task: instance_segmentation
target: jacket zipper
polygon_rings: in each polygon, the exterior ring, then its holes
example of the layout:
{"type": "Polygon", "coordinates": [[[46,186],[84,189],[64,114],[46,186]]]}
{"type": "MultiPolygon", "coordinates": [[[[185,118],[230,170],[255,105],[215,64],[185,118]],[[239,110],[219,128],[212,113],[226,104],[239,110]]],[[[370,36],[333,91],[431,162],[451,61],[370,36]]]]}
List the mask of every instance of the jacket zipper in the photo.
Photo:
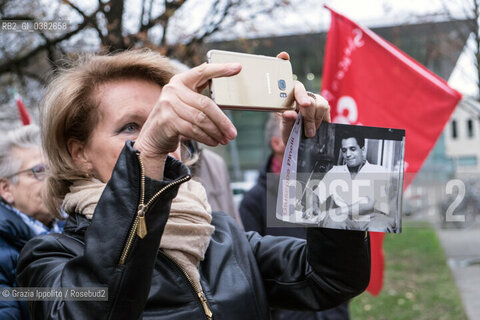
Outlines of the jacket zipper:
{"type": "Polygon", "coordinates": [[[139,153],[137,153],[141,169],[140,200],[137,210],[137,214],[131,228],[125,245],[120,258],[119,264],[124,265],[126,260],[135,239],[135,234],[142,239],[146,236],[148,231],[145,220],[145,215],[150,206],[163,192],[171,187],[184,182],[191,179],[191,175],[186,175],[186,176],[178,180],[172,182],[161,189],[145,204],[145,173],[144,166],[139,153]]]}
{"type": "Polygon", "coordinates": [[[208,320],[212,320],[213,318],[213,314],[209,306],[208,307],[208,302],[202,288],[198,288],[191,278],[186,272],[182,266],[181,266],[173,259],[166,253],[161,249],[158,251],[161,253],[169,260],[179,268],[190,284],[199,299],[204,310],[204,312],[208,320]]]}

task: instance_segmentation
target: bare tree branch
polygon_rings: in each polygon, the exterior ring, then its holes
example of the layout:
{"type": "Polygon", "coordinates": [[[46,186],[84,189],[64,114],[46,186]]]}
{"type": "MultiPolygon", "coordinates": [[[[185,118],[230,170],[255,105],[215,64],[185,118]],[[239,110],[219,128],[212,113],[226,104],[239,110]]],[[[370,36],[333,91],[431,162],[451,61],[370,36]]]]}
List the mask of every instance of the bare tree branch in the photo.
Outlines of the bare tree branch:
{"type": "Polygon", "coordinates": [[[150,22],[152,18],[153,1],[154,0],[150,0],[149,7],[148,22],[150,22]]]}
{"type": "Polygon", "coordinates": [[[35,17],[27,15],[21,14],[23,15],[8,15],[8,17],[2,19],[9,20],[28,20],[32,21],[36,19],[35,17]]]}
{"type": "Polygon", "coordinates": [[[217,0],[213,3],[214,12],[218,12],[218,15],[214,15],[207,25],[205,26],[203,34],[192,39],[196,43],[203,41],[207,37],[220,29],[220,26],[228,15],[229,15],[231,10],[239,6],[239,2],[230,0],[222,10],[221,5],[221,1],[217,0]],[[215,16],[219,17],[215,20],[215,16]]]}
{"type": "Polygon", "coordinates": [[[45,79],[37,74],[30,72],[26,71],[22,71],[25,76],[38,82],[39,84],[44,85],[46,84],[45,79]]]}
{"type": "MultiPolygon", "coordinates": [[[[151,0],[137,1],[142,6],[139,24],[136,32],[127,32],[124,23],[125,4],[126,0],[97,0],[97,9],[92,13],[84,9],[75,0],[51,0],[59,8],[64,4],[71,14],[77,14],[82,21],[71,30],[63,34],[40,34],[41,38],[36,46],[32,48],[32,43],[25,39],[14,44],[10,42],[8,47],[0,49],[4,53],[0,61],[0,75],[6,75],[5,79],[12,75],[18,75],[15,81],[24,80],[33,80],[40,83],[43,79],[41,73],[34,74],[38,69],[32,68],[34,59],[42,54],[41,58],[47,57],[52,69],[56,68],[60,56],[72,51],[70,44],[72,37],[88,29],[97,35],[94,40],[100,42],[100,47],[93,50],[106,51],[123,50],[133,46],[139,46],[150,47],[166,55],[173,55],[182,60],[199,63],[198,47],[210,36],[219,31],[233,26],[255,15],[271,12],[278,7],[284,6],[286,0],[268,0],[268,2],[261,2],[238,0],[213,0],[210,10],[199,28],[184,39],[180,39],[174,44],[167,43],[167,34],[171,33],[172,25],[175,20],[179,18],[178,11],[184,7],[188,0],[163,0],[164,9],[161,13],[154,12],[155,2],[151,0]],[[155,39],[155,43],[149,36],[149,31],[156,26],[161,27],[160,39],[155,39]],[[242,18],[238,15],[237,11],[242,13],[242,18]],[[244,15],[250,10],[250,15],[244,15]]],[[[22,11],[28,12],[27,16],[32,19],[52,8],[45,9],[39,1],[33,11],[27,11],[27,8],[11,10],[0,0],[0,11],[13,11],[18,17],[22,11]]],[[[77,40],[76,45],[91,44],[98,44],[89,40],[81,38],[77,40]]],[[[57,16],[65,13],[61,10],[53,12],[49,10],[49,15],[57,16]]],[[[12,4],[19,0],[6,0],[12,4]]],[[[46,66],[43,60],[39,63],[46,66]]]]}
{"type": "MultiPolygon", "coordinates": [[[[465,21],[465,25],[469,33],[473,35],[475,47],[473,53],[475,57],[474,62],[475,67],[476,71],[476,79],[475,79],[478,90],[480,92],[480,34],[479,26],[480,12],[480,0],[464,0],[456,2],[455,8],[461,8],[462,14],[468,19],[465,21]]],[[[443,0],[442,5],[443,9],[446,15],[450,20],[454,20],[455,18],[449,8],[446,0],[443,0]]],[[[460,34],[466,32],[460,27],[455,31],[460,34]]],[[[476,98],[480,100],[480,96],[476,98]]],[[[448,4],[452,4],[449,1],[448,4]]]]}
{"type": "MultiPolygon", "coordinates": [[[[84,21],[89,19],[89,16],[88,16],[77,6],[70,1],[68,0],[61,0],[68,5],[83,17],[84,21]]],[[[96,19],[90,19],[91,23],[89,26],[93,27],[96,30],[99,37],[102,43],[105,41],[104,37],[102,32],[98,26],[96,19]]],[[[96,11],[97,12],[103,9],[103,5],[100,0],[99,1],[100,3],[96,11]]]]}
{"type": "MultiPolygon", "coordinates": [[[[221,6],[221,1],[216,0],[213,5],[214,9],[211,11],[219,12],[217,20],[215,19],[216,15],[213,15],[212,19],[205,25],[199,28],[194,34],[199,34],[190,41],[192,43],[198,43],[203,42],[206,38],[219,31],[232,27],[239,22],[239,19],[231,19],[229,24],[223,25],[227,17],[232,17],[235,9],[242,5],[242,1],[234,0],[230,0],[222,11],[221,6]]],[[[269,14],[279,8],[288,4],[285,0],[277,0],[260,10],[244,10],[245,12],[249,11],[249,14],[242,20],[250,20],[256,17],[256,16],[269,14]]]]}
{"type": "Polygon", "coordinates": [[[70,1],[68,0],[62,0],[62,2],[67,4],[78,13],[85,19],[87,18],[87,15],[77,6],[70,1]]]}
{"type": "MultiPolygon", "coordinates": [[[[187,1],[185,0],[172,1],[170,2],[166,0],[165,1],[165,9],[163,13],[152,19],[149,19],[148,23],[147,23],[141,27],[140,31],[144,31],[149,29],[159,24],[165,27],[166,23],[166,21],[168,21],[170,17],[172,17],[177,10],[182,7],[182,5],[187,1]]],[[[151,7],[150,9],[150,15],[151,13],[151,7]]]]}
{"type": "Polygon", "coordinates": [[[141,9],[140,19],[139,24],[140,27],[143,26],[144,22],[145,8],[145,6],[146,0],[142,0],[141,9]]]}
{"type": "MultiPolygon", "coordinates": [[[[15,68],[20,67],[27,64],[29,60],[39,53],[51,46],[55,45],[61,42],[70,38],[74,35],[86,28],[90,23],[93,18],[90,16],[80,24],[73,30],[64,34],[59,37],[54,39],[50,39],[43,44],[38,46],[25,54],[16,57],[5,62],[0,65],[0,74],[10,71],[15,71],[15,68]]],[[[96,14],[94,12],[93,16],[96,14]]]]}

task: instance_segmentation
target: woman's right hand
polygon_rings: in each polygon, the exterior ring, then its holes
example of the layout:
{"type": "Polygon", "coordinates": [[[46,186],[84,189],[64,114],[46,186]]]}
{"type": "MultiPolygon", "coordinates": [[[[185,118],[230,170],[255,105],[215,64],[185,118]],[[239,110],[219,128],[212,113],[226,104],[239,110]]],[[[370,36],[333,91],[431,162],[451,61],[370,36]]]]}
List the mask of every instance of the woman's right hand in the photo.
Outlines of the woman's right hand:
{"type": "Polygon", "coordinates": [[[163,163],[158,160],[165,160],[168,154],[177,150],[181,136],[192,139],[210,146],[215,146],[219,144],[226,144],[237,136],[237,132],[233,124],[215,103],[208,97],[200,93],[208,84],[209,80],[213,78],[233,76],[241,71],[241,65],[236,63],[220,64],[209,64],[205,63],[186,72],[174,76],[167,85],[163,87],[160,97],[143,126],[135,143],[135,148],[141,152],[142,160],[158,162],[155,169],[163,168],[163,163]]]}

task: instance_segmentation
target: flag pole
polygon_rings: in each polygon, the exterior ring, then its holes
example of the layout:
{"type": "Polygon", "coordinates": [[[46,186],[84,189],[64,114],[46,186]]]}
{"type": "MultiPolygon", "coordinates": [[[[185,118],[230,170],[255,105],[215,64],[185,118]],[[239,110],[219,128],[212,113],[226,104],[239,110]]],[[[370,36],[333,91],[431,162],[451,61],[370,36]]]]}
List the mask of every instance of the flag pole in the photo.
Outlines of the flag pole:
{"type": "Polygon", "coordinates": [[[13,92],[14,98],[16,101],[18,111],[23,125],[27,125],[31,124],[31,118],[25,105],[24,104],[20,95],[16,89],[13,89],[13,92]]]}

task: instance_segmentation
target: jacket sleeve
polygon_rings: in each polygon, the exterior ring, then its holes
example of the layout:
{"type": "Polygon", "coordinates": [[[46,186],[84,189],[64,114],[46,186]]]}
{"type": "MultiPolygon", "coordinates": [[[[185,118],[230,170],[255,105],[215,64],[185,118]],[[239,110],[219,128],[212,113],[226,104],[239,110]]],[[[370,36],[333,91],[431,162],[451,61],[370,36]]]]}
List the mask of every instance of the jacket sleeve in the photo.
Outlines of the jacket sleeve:
{"type": "Polygon", "coordinates": [[[325,310],[336,306],[363,292],[369,283],[370,267],[370,254],[369,239],[365,232],[314,228],[308,228],[307,233],[307,240],[285,237],[261,236],[256,232],[246,233],[261,273],[271,307],[283,309],[302,310],[325,310]]]}
{"type": "Polygon", "coordinates": [[[245,193],[239,207],[240,216],[242,220],[245,231],[253,231],[257,232],[262,235],[264,235],[266,231],[265,230],[266,225],[264,217],[265,215],[266,206],[265,202],[266,192],[257,185],[250,190],[245,193]]]}
{"type": "Polygon", "coordinates": [[[142,239],[134,236],[123,264],[120,263],[121,257],[125,255],[130,233],[135,220],[140,199],[141,169],[137,153],[133,148],[131,142],[127,142],[120,155],[112,175],[97,205],[92,221],[85,234],[85,244],[75,238],[62,235],[52,235],[36,238],[28,243],[22,250],[17,268],[18,281],[22,286],[62,288],[91,287],[108,287],[108,301],[67,301],[61,297],[53,301],[33,301],[30,306],[34,319],[137,319],[143,311],[149,291],[155,259],[159,246],[161,236],[168,217],[171,201],[178,191],[178,184],[172,184],[172,179],[179,179],[180,174],[189,174],[188,169],[172,158],[167,159],[164,172],[164,181],[155,181],[145,178],[146,197],[145,201],[163,187],[170,185],[156,200],[145,215],[148,234],[142,239]],[[69,245],[63,245],[67,240],[69,245]]]}
{"type": "MultiPolygon", "coordinates": [[[[13,249],[9,248],[4,244],[2,239],[0,237],[0,291],[6,288],[14,287],[15,285],[14,273],[13,272],[16,259],[15,255],[19,255],[13,249]]],[[[20,303],[17,301],[12,299],[12,300],[0,301],[0,319],[11,320],[22,319],[20,303]]]]}

